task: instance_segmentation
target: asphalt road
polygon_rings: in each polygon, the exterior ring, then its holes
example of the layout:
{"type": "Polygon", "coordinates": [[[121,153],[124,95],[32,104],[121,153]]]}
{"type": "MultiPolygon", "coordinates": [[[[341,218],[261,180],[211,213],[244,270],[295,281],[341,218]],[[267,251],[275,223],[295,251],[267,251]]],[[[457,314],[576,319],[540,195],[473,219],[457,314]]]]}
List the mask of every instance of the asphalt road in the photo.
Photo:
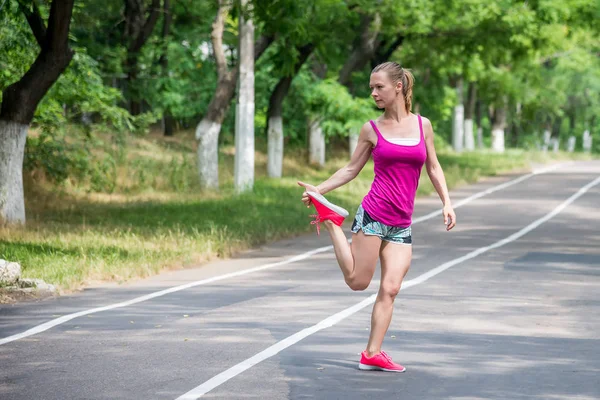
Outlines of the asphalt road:
{"type": "MultiPolygon", "coordinates": [[[[581,400],[600,399],[600,179],[600,162],[576,162],[548,172],[533,175],[496,177],[451,192],[454,204],[470,199],[457,208],[458,225],[451,233],[445,232],[440,216],[422,218],[413,226],[414,258],[404,286],[397,299],[392,323],[383,348],[408,370],[403,374],[358,371],[357,362],[368,338],[372,297],[377,292],[378,274],[366,292],[353,292],[345,286],[326,235],[306,235],[272,244],[231,259],[126,284],[94,287],[72,296],[0,308],[0,399],[160,399],[195,398],[219,399],[404,399],[558,399],[581,400]]],[[[415,219],[440,209],[438,198],[418,198],[415,219]]]]}

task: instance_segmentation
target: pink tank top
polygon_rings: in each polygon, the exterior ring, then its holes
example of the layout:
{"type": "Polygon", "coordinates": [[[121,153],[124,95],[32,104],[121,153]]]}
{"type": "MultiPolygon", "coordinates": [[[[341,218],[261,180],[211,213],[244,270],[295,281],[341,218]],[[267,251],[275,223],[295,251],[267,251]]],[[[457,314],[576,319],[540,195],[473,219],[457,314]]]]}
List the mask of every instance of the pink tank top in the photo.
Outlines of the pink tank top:
{"type": "Polygon", "coordinates": [[[372,119],[370,122],[378,137],[376,145],[372,151],[374,166],[375,177],[370,190],[363,200],[362,206],[373,219],[386,225],[396,227],[407,227],[411,225],[415,198],[421,171],[427,156],[421,116],[418,116],[420,135],[420,142],[414,146],[405,146],[391,143],[384,138],[372,119]]]}

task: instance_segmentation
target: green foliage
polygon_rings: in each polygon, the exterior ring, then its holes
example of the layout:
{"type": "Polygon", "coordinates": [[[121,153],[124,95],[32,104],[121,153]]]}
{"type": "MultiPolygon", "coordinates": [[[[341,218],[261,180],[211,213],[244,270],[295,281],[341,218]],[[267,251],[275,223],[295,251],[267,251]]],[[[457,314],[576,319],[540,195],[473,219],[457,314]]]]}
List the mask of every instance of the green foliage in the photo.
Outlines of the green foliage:
{"type": "Polygon", "coordinates": [[[27,139],[24,161],[24,170],[30,170],[41,169],[51,181],[59,183],[63,182],[68,179],[70,174],[86,168],[88,164],[87,159],[87,152],[81,153],[79,148],[66,149],[70,146],[63,140],[56,140],[46,133],[42,133],[39,137],[33,139],[30,135],[27,139]],[[84,164],[82,169],[80,163],[76,160],[83,160],[84,164]]]}
{"type": "Polygon", "coordinates": [[[347,136],[351,130],[358,130],[367,121],[374,118],[379,114],[374,106],[372,99],[354,97],[349,93],[347,88],[333,79],[325,79],[307,87],[303,94],[309,117],[323,119],[322,128],[327,136],[332,136],[336,135],[347,136]]]}
{"type": "MultiPolygon", "coordinates": [[[[510,129],[517,127],[516,145],[533,148],[539,143],[542,130],[552,125],[563,143],[570,134],[580,139],[585,128],[593,132],[595,150],[600,142],[600,64],[599,57],[600,6],[596,0],[554,0],[529,2],[465,0],[400,2],[393,0],[306,0],[254,0],[251,13],[256,29],[256,37],[273,36],[275,41],[256,64],[255,127],[258,138],[265,142],[266,116],[272,90],[282,77],[294,74],[300,46],[314,45],[315,51],[294,79],[284,105],[285,145],[305,145],[308,121],[320,118],[327,137],[345,136],[380,113],[369,98],[368,81],[373,59],[353,75],[350,91],[337,83],[338,73],[357,44],[365,17],[371,18],[383,49],[402,37],[402,45],[390,58],[411,69],[416,79],[413,104],[433,122],[437,144],[441,149],[450,138],[452,111],[458,99],[453,84],[461,76],[466,84],[475,81],[482,106],[485,141],[489,143],[490,121],[487,110],[507,98],[510,129]],[[317,64],[327,66],[326,80],[318,80],[312,72],[317,64]]],[[[133,161],[124,149],[133,132],[140,138],[166,111],[176,119],[178,128],[193,128],[205,113],[218,84],[210,36],[218,2],[172,1],[173,19],[168,37],[162,37],[162,13],[151,37],[138,55],[139,71],[133,99],[126,89],[124,63],[131,38],[125,36],[124,5],[123,0],[83,0],[75,4],[70,36],[75,55],[70,65],[40,103],[32,125],[40,135],[28,137],[25,166],[28,171],[43,171],[49,180],[61,184],[73,183],[89,191],[117,192],[123,189],[122,174],[127,175],[129,192],[150,190],[194,190],[196,183],[194,157],[170,158],[159,164],[141,157],[133,161]],[[127,110],[128,102],[141,99],[146,113],[133,117],[127,110]],[[99,149],[111,148],[100,158],[99,149]]],[[[32,1],[0,0],[4,5],[0,11],[0,91],[22,78],[40,51],[21,9],[32,6],[32,1]]],[[[226,62],[230,68],[237,63],[238,19],[241,10],[234,8],[227,18],[224,36],[226,62]]],[[[231,107],[223,124],[220,144],[233,144],[235,109],[231,107]]],[[[38,2],[43,18],[48,16],[49,2],[38,2]]]]}
{"type": "MultiPolygon", "coordinates": [[[[80,122],[83,114],[92,114],[97,117],[99,123],[117,130],[143,131],[147,129],[148,125],[156,120],[156,116],[150,113],[133,118],[120,104],[123,100],[122,93],[117,89],[106,86],[100,74],[99,62],[87,54],[87,48],[72,46],[75,54],[68,68],[51,88],[39,105],[32,123],[51,133],[67,122],[80,122]]],[[[7,1],[8,6],[12,3],[10,11],[0,16],[4,22],[0,26],[0,91],[22,78],[39,53],[39,47],[24,17],[18,10],[13,1],[7,1]]],[[[42,7],[40,11],[43,16],[47,9],[42,7]]]]}
{"type": "Polygon", "coordinates": [[[115,158],[109,153],[99,155],[93,151],[94,143],[86,140],[69,141],[63,135],[53,134],[44,131],[37,137],[28,135],[24,160],[24,170],[32,173],[42,172],[48,181],[58,184],[70,183],[72,185],[87,187],[89,191],[111,193],[115,190],[117,179],[115,158]]]}
{"type": "Polygon", "coordinates": [[[12,0],[8,0],[0,13],[0,92],[23,76],[37,55],[38,47],[30,32],[29,26],[18,10],[16,2],[12,0]]]}

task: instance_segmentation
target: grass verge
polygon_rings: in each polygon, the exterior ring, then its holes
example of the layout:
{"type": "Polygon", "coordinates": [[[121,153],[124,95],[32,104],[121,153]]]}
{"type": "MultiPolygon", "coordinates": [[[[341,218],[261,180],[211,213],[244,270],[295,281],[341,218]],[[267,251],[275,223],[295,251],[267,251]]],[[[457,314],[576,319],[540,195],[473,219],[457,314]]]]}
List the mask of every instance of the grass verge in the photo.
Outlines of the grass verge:
{"type": "MultiPolygon", "coordinates": [[[[28,181],[26,185],[27,228],[0,228],[0,258],[20,262],[25,278],[39,278],[56,285],[63,294],[98,281],[123,281],[146,277],[164,270],[194,266],[211,259],[227,257],[236,252],[274,240],[310,231],[307,209],[299,201],[301,190],[296,184],[296,179],[318,184],[346,163],[346,155],[342,152],[333,157],[323,169],[307,167],[304,152],[298,151],[286,155],[283,179],[266,178],[266,155],[257,151],[256,180],[253,192],[236,196],[233,190],[233,155],[230,148],[224,148],[221,153],[220,170],[222,186],[220,192],[203,192],[198,190],[195,181],[179,190],[168,187],[168,179],[174,179],[180,182],[195,178],[193,162],[179,163],[173,160],[193,160],[192,139],[181,136],[176,147],[172,139],[151,136],[131,142],[126,162],[119,167],[117,190],[110,194],[89,193],[73,185],[57,189],[51,185],[28,181]],[[142,187],[137,180],[142,173],[153,183],[142,187]],[[177,170],[168,170],[174,164],[177,170]]],[[[512,150],[502,154],[483,152],[456,154],[442,151],[439,155],[450,188],[461,184],[475,182],[482,177],[518,170],[526,170],[532,162],[543,163],[582,155],[548,154],[512,150]]],[[[355,180],[328,195],[335,202],[353,212],[368,191],[373,177],[373,166],[371,161],[355,180]]],[[[424,172],[417,195],[425,195],[434,191],[424,172]]]]}

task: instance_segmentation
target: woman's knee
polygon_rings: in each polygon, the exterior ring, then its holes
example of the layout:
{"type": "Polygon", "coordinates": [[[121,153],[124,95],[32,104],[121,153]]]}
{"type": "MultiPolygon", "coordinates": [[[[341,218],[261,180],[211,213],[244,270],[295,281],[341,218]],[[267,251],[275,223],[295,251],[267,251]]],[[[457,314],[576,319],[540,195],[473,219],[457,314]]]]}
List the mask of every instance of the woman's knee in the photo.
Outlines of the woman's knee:
{"type": "Polygon", "coordinates": [[[363,291],[367,289],[371,281],[363,279],[359,279],[355,277],[351,277],[345,280],[347,284],[352,290],[357,291],[363,291]]]}
{"type": "Polygon", "coordinates": [[[381,295],[387,298],[394,299],[398,294],[400,290],[401,286],[401,282],[382,282],[380,289],[380,295],[381,295]]]}

